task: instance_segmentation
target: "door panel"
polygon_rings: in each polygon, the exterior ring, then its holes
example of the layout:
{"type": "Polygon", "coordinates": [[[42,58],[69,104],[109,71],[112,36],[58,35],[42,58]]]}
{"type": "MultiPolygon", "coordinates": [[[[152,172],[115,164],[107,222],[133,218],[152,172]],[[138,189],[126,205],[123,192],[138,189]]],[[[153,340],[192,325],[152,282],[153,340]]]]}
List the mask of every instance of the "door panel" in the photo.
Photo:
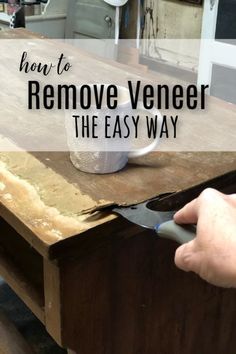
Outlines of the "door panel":
{"type": "Polygon", "coordinates": [[[70,2],[66,27],[66,38],[104,38],[108,39],[110,38],[114,38],[115,34],[115,7],[109,5],[102,0],[72,0],[70,2]]]}
{"type": "Polygon", "coordinates": [[[236,0],[208,0],[210,1],[205,1],[204,8],[202,34],[202,39],[199,64],[198,81],[198,87],[202,84],[209,85],[210,87],[209,93],[230,102],[235,102],[235,96],[233,91],[235,91],[235,83],[232,87],[232,78],[235,77],[236,67],[236,38],[236,0]]]}

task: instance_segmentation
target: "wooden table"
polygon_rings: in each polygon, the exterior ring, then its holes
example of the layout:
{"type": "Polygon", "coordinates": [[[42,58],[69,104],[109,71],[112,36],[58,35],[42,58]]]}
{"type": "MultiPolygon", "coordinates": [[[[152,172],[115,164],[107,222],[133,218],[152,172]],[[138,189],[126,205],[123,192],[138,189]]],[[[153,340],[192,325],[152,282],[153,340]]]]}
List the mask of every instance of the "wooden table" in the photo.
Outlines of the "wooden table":
{"type": "MultiPolygon", "coordinates": [[[[69,161],[67,153],[5,153],[1,152],[0,160],[0,274],[45,326],[49,334],[62,346],[83,354],[157,354],[208,354],[212,351],[216,354],[235,354],[236,340],[236,290],[225,290],[208,285],[193,274],[187,274],[177,269],[173,261],[176,244],[170,241],[160,240],[153,233],[143,230],[108,211],[88,213],[113,204],[130,204],[159,195],[184,189],[235,169],[235,153],[155,153],[138,160],[116,175],[92,176],[76,171],[69,161]]],[[[15,36],[29,36],[24,30],[10,32],[15,36]]]]}

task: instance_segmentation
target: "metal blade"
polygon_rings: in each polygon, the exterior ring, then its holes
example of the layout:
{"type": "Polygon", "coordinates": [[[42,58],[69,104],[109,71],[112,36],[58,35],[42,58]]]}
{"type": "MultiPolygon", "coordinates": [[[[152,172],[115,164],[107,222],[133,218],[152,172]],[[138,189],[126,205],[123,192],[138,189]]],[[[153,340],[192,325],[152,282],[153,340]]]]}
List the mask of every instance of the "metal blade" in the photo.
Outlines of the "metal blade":
{"type": "Polygon", "coordinates": [[[118,207],[113,209],[114,212],[122,216],[131,222],[132,222],[145,228],[153,229],[158,225],[162,224],[162,223],[173,219],[174,211],[163,212],[161,211],[154,211],[148,208],[147,205],[150,202],[146,201],[148,202],[141,203],[133,206],[127,207],[118,207]]]}

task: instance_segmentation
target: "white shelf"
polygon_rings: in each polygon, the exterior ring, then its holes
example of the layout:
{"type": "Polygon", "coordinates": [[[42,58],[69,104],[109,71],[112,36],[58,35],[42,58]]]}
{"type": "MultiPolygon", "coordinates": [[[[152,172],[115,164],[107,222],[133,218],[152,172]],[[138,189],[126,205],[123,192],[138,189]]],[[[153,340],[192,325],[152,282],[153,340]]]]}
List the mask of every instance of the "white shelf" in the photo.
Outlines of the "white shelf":
{"type": "Polygon", "coordinates": [[[0,15],[0,22],[4,24],[9,24],[10,22],[10,16],[7,14],[3,12],[1,12],[0,15]]]}

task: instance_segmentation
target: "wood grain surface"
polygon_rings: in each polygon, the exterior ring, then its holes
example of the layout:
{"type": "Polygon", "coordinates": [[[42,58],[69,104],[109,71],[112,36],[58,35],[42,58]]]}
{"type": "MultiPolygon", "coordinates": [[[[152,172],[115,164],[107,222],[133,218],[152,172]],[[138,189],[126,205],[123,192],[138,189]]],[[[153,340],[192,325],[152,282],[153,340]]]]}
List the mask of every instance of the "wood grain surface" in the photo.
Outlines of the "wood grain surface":
{"type": "MultiPolygon", "coordinates": [[[[142,89],[147,84],[151,84],[156,92],[157,84],[167,85],[170,91],[170,103],[172,100],[171,93],[173,86],[180,84],[185,87],[189,84],[173,77],[151,72],[144,72],[136,68],[90,54],[84,50],[68,43],[47,39],[41,40],[36,36],[34,42],[30,32],[28,40],[22,40],[18,46],[10,41],[3,41],[2,63],[0,67],[0,75],[4,84],[1,94],[1,135],[13,141],[25,150],[30,151],[68,151],[65,130],[65,114],[63,109],[57,109],[57,93],[54,89],[54,110],[43,109],[42,98],[40,110],[27,110],[27,80],[40,80],[41,94],[44,86],[49,84],[48,76],[40,75],[36,72],[26,75],[18,70],[23,51],[27,51],[29,56],[26,58],[31,62],[56,63],[62,52],[73,67],[65,75],[50,74],[50,84],[54,87],[63,84],[69,85],[92,84],[102,83],[115,84],[126,87],[129,80],[134,84],[141,80],[141,89],[139,98],[142,102],[142,89]],[[12,100],[14,92],[18,94],[12,100]],[[8,65],[4,65],[6,61],[8,65]]],[[[235,106],[209,97],[205,111],[199,111],[186,109],[174,110],[171,102],[169,109],[161,109],[161,114],[166,115],[169,122],[169,130],[171,130],[170,116],[179,115],[178,135],[176,139],[162,139],[159,149],[167,151],[196,151],[200,150],[207,151],[233,151],[235,147],[234,142],[235,121],[236,111],[235,106]]],[[[27,32],[18,30],[12,32],[12,38],[25,38],[27,32]]],[[[139,119],[145,124],[146,119],[139,119]]],[[[154,102],[157,106],[157,96],[154,102]]],[[[146,115],[142,114],[142,118],[146,115]]]]}
{"type": "MultiPolygon", "coordinates": [[[[101,212],[100,208],[117,204],[128,205],[166,193],[182,190],[235,169],[236,153],[170,153],[158,152],[137,160],[117,174],[104,176],[89,175],[79,172],[72,166],[66,153],[2,153],[0,155],[0,211],[2,230],[5,229],[5,237],[1,236],[1,242],[15,262],[15,267],[6,263],[5,268],[11,271],[18,266],[24,277],[20,273],[17,280],[21,286],[17,293],[27,292],[29,282],[34,284],[34,290],[38,291],[31,306],[34,312],[41,304],[41,300],[45,300],[45,324],[50,334],[63,346],[82,354],[157,354],[223,354],[235,354],[235,333],[236,323],[235,290],[217,288],[207,284],[193,274],[185,273],[177,269],[174,264],[174,254],[177,245],[170,241],[157,239],[156,235],[117,217],[111,211],[101,212]],[[28,269],[39,273],[35,281],[28,274],[28,269]],[[20,246],[21,254],[13,256],[14,250],[20,246]],[[16,248],[10,246],[11,237],[16,248]]],[[[11,31],[15,37],[29,38],[26,30],[11,31]]],[[[120,68],[127,78],[133,70],[121,64],[120,68]]],[[[223,108],[230,116],[233,108],[227,104],[223,108]]],[[[13,288],[18,291],[13,275],[13,288]]],[[[87,58],[91,65],[92,58],[87,58]]]]}
{"type": "MultiPolygon", "coordinates": [[[[59,152],[51,153],[1,152],[0,157],[0,215],[8,222],[32,245],[42,254],[46,254],[51,246],[72,236],[80,235],[97,227],[114,221],[117,217],[111,213],[98,213],[91,217],[90,213],[112,205],[131,205],[152,198],[161,194],[173,192],[185,189],[209,179],[235,169],[236,165],[236,153],[175,153],[155,152],[143,158],[131,161],[125,169],[115,174],[99,176],[86,174],[78,171],[70,163],[68,154],[59,152]]],[[[100,78],[111,74],[110,80],[123,82],[130,78],[139,79],[155,82],[162,81],[163,77],[149,73],[145,73],[145,78],[138,70],[122,64],[118,64],[108,60],[102,61],[81,50],[80,55],[78,82],[91,79],[94,83],[100,78]],[[90,67],[95,67],[92,73],[90,67]]],[[[23,29],[1,32],[0,38],[13,38],[32,39],[40,37],[23,29]]],[[[220,116],[222,113],[234,121],[232,113],[236,109],[231,105],[223,104],[218,100],[213,99],[210,104],[217,105],[220,116]]],[[[21,112],[14,126],[17,132],[22,114],[28,114],[28,121],[33,121],[31,112],[22,112],[22,102],[13,99],[14,112],[21,112]]],[[[1,100],[1,130],[9,127],[9,110],[1,100]]],[[[2,53],[8,61],[8,65],[4,71],[7,80],[16,80],[11,70],[12,58],[14,47],[11,53],[2,53]]],[[[73,56],[78,50],[71,45],[60,43],[60,50],[66,49],[67,54],[73,56]]],[[[59,42],[50,41],[47,46],[49,56],[54,54],[59,42]]],[[[43,130],[38,134],[44,137],[51,129],[43,130]]],[[[41,46],[39,55],[43,56],[44,51],[41,46]]],[[[16,90],[20,89],[19,82],[17,81],[16,90]]],[[[195,135],[200,144],[202,139],[195,135]]],[[[170,78],[169,82],[173,84],[175,80],[170,78]]],[[[194,138],[187,135],[189,140],[194,138]]]]}
{"type": "Polygon", "coordinates": [[[81,354],[90,354],[94,352],[101,354],[121,354],[125,353],[134,354],[207,354],[211,353],[218,354],[235,354],[236,316],[236,289],[221,289],[208,284],[192,273],[185,273],[176,268],[174,262],[174,256],[177,245],[167,240],[161,240],[149,232],[145,232],[123,240],[117,239],[116,235],[100,250],[82,259],[68,259],[61,265],[62,287],[62,308],[64,329],[63,334],[63,342],[69,344],[72,349],[81,354]],[[76,311],[79,320],[70,321],[76,311]]]}
{"type": "Polygon", "coordinates": [[[90,212],[98,210],[103,207],[116,204],[123,205],[134,204],[159,195],[188,188],[209,179],[235,169],[235,154],[231,153],[154,153],[144,158],[137,159],[136,163],[130,164],[120,173],[103,176],[86,174],[76,170],[69,161],[68,154],[62,153],[38,153],[33,155],[25,152],[17,152],[13,153],[0,153],[0,213],[11,225],[42,253],[52,245],[69,237],[77,235],[111,221],[117,217],[113,214],[101,213],[96,214],[91,217],[90,212]]]}

